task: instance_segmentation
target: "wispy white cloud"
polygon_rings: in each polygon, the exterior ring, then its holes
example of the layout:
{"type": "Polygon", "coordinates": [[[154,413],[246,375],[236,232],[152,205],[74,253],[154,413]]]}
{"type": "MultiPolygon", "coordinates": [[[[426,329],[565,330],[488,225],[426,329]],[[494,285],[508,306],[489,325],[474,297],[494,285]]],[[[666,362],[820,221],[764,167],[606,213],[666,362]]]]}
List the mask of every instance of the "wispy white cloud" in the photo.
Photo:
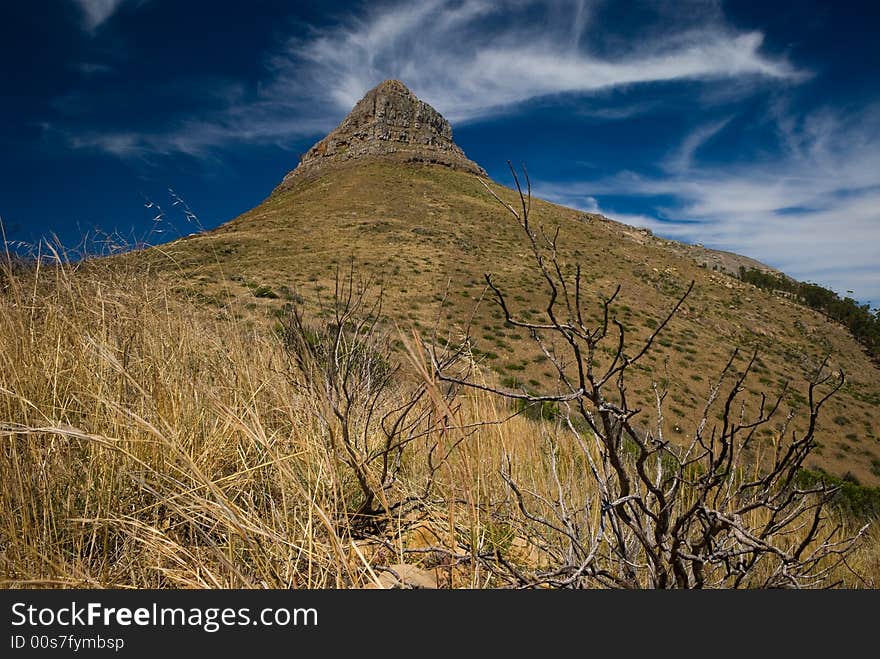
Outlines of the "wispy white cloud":
{"type": "Polygon", "coordinates": [[[800,279],[815,281],[843,293],[851,289],[861,299],[880,303],[880,105],[848,115],[821,110],[799,118],[782,113],[776,117],[782,147],[778,155],[746,164],[701,166],[695,160],[696,146],[722,129],[718,123],[705,126],[688,136],[667,164],[669,174],[651,177],[625,171],[605,179],[567,184],[536,185],[539,192],[559,202],[589,210],[600,210],[619,221],[646,227],[665,236],[741,253],[768,263],[800,279]],[[655,208],[655,215],[617,215],[613,209],[599,209],[596,199],[604,195],[639,197],[671,196],[676,202],[665,208],[655,208]]]}
{"type": "Polygon", "coordinates": [[[674,172],[688,172],[693,169],[694,159],[698,151],[702,147],[726,127],[733,117],[728,117],[721,120],[708,123],[699,127],[686,136],[679,146],[665,161],[664,166],[667,170],[674,172]]]}
{"type": "MultiPolygon", "coordinates": [[[[686,27],[631,38],[621,52],[601,53],[591,50],[591,35],[604,29],[594,21],[596,2],[516,0],[425,0],[418,2],[383,2],[332,26],[286,40],[267,57],[267,74],[257,97],[196,119],[187,120],[163,134],[126,132],[127,140],[115,135],[96,135],[76,140],[82,146],[131,144],[119,154],[152,149],[196,153],[233,141],[258,138],[277,143],[331,129],[366,91],[386,78],[398,78],[455,123],[495,116],[533,98],[562,94],[595,94],[633,85],[681,80],[799,80],[804,74],[784,59],[762,53],[763,35],[758,32],[739,32],[726,24],[710,2],[702,23],[692,15],[686,27]]],[[[101,15],[119,0],[76,0],[101,15]]]]}
{"type": "Polygon", "coordinates": [[[589,51],[582,36],[590,30],[592,17],[588,3],[551,2],[543,20],[526,19],[523,10],[534,10],[534,3],[521,1],[504,3],[481,1],[458,3],[442,0],[431,0],[413,5],[395,6],[385,5],[361,19],[291,42],[279,60],[278,87],[284,88],[301,79],[304,63],[308,64],[309,79],[316,88],[327,90],[339,108],[349,108],[368,89],[386,77],[400,78],[452,120],[461,121],[488,116],[534,97],[565,93],[592,93],[622,86],[687,79],[702,80],[756,76],[794,80],[804,75],[783,59],[773,59],[761,53],[763,38],[760,32],[737,32],[714,19],[699,27],[667,33],[645,41],[634,39],[625,51],[608,56],[589,51]]]}
{"type": "Polygon", "coordinates": [[[87,30],[92,31],[96,29],[113,15],[126,0],[73,0],[79,7],[83,15],[84,26],[87,30]]]}
{"type": "Polygon", "coordinates": [[[291,116],[286,122],[274,116],[264,120],[255,114],[250,113],[245,121],[234,112],[226,117],[211,123],[198,120],[184,120],[171,130],[151,132],[139,131],[84,131],[74,134],[52,126],[43,130],[61,133],[72,148],[100,150],[122,158],[150,158],[151,156],[181,154],[202,158],[211,156],[211,148],[228,142],[233,138],[244,143],[261,144],[276,142],[283,136],[314,134],[325,129],[326,123],[322,120],[303,120],[291,116]]]}

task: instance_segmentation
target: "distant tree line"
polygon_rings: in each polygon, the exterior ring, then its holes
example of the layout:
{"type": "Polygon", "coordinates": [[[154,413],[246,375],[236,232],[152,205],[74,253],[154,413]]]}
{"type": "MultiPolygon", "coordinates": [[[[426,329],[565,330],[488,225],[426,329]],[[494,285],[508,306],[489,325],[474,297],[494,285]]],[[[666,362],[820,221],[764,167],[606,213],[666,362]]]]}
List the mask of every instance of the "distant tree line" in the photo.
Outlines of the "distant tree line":
{"type": "Polygon", "coordinates": [[[781,275],[752,268],[747,269],[741,266],[739,272],[741,280],[766,290],[785,292],[798,302],[816,310],[847,327],[854,337],[867,348],[873,360],[880,359],[880,309],[872,310],[868,304],[861,304],[849,297],[842,298],[835,292],[813,283],[797,281],[781,275]]]}

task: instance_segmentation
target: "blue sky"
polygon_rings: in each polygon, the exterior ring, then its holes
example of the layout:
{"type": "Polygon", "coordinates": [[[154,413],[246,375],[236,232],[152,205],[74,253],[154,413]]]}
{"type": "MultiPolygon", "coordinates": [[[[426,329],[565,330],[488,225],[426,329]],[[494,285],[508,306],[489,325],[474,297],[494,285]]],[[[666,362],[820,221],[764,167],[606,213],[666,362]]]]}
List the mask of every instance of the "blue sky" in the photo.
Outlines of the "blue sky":
{"type": "Polygon", "coordinates": [[[4,89],[0,111],[0,214],[9,240],[33,244],[52,234],[70,246],[82,237],[117,233],[130,242],[169,240],[198,228],[167,192],[171,187],[209,229],[260,203],[309,146],[335,126],[364,92],[385,78],[399,78],[453,122],[456,141],[497,180],[507,182],[506,159],[526,163],[539,196],[653,229],[657,234],[750,255],[794,275],[880,306],[880,8],[876,2],[612,1],[446,0],[300,3],[275,0],[240,2],[156,0],[33,0],[0,7],[0,76],[4,89]]]}

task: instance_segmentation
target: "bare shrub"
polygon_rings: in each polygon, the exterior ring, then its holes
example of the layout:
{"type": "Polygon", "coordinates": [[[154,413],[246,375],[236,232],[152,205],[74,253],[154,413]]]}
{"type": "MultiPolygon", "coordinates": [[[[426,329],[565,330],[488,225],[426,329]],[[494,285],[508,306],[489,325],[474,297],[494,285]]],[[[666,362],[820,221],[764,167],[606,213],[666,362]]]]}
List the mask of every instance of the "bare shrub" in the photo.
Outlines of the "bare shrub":
{"type": "MultiPolygon", "coordinates": [[[[454,398],[454,387],[447,386],[441,393],[431,381],[419,382],[402,377],[391,328],[382,314],[383,288],[371,280],[356,278],[353,266],[344,274],[337,270],[334,291],[330,298],[317,297],[315,308],[308,318],[304,299],[298,295],[289,306],[282,328],[283,341],[290,359],[289,380],[312,404],[328,451],[346,471],[341,480],[355,478],[359,497],[351,497],[348,524],[376,523],[374,517],[381,512],[389,514],[403,503],[403,499],[391,500],[388,496],[404,466],[404,451],[417,440],[427,437],[437,430],[437,419],[448,417],[449,401],[454,398]]],[[[424,456],[433,470],[437,466],[430,464],[436,444],[424,456]]],[[[450,355],[443,363],[448,368],[458,356],[450,355]]]]}
{"type": "Polygon", "coordinates": [[[755,353],[741,365],[739,351],[733,353],[711,389],[701,418],[690,441],[678,446],[664,436],[664,390],[655,384],[655,422],[644,428],[627,397],[627,374],[646,354],[691,293],[693,281],[646,340],[631,350],[624,327],[610,312],[621,287],[601,300],[602,320],[594,327],[584,322],[586,301],[580,265],[569,270],[558,255],[558,234],[530,224],[530,185],[525,171],[526,191],[510,166],[519,196],[519,209],[505,202],[484,182],[487,189],[517,221],[527,237],[534,263],[547,289],[546,320],[539,322],[518,318],[489,273],[484,278],[508,324],[530,335],[556,372],[556,383],[545,392],[505,389],[449,373],[438,360],[435,364],[436,376],[448,382],[489,392],[526,406],[554,404],[558,410],[556,428],[545,437],[549,471],[543,484],[523,484],[507,463],[501,471],[520,516],[507,520],[547,558],[548,566],[517,566],[499,549],[489,567],[515,586],[666,588],[812,587],[834,585],[830,577],[846,560],[867,527],[847,537],[825,507],[834,489],[822,484],[800,488],[797,476],[815,445],[816,420],[824,403],[843,385],[843,372],[830,370],[825,359],[808,384],[809,419],[805,431],[791,430],[792,415],[784,419],[776,444],[764,459],[748,459],[745,453],[756,445],[757,432],[779,416],[782,393],[772,400],[744,401],[744,385],[755,363],[755,353]],[[577,451],[563,455],[560,446],[572,437],[577,451]],[[572,487],[580,479],[590,480],[590,487],[572,487]],[[598,358],[603,349],[611,355],[608,360],[598,358]]]}

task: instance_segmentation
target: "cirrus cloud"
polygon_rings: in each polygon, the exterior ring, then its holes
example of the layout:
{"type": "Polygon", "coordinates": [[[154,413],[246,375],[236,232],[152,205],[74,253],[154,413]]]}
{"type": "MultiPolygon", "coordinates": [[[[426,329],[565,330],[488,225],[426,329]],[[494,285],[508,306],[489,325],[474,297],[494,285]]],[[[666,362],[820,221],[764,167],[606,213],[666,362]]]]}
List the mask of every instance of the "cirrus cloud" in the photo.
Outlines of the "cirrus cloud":
{"type": "Polygon", "coordinates": [[[750,162],[731,164],[702,164],[699,159],[699,148],[728,125],[727,119],[695,128],[663,164],[664,172],[654,176],[624,171],[595,180],[535,185],[538,193],[561,203],[605,214],[626,223],[650,228],[659,235],[744,254],[770,264],[797,278],[826,285],[843,294],[850,290],[861,301],[880,302],[880,105],[873,105],[848,113],[823,108],[798,117],[778,108],[773,111],[780,151],[750,162]],[[637,214],[620,213],[600,206],[603,195],[633,199],[672,198],[673,203],[637,214]]]}
{"type": "MultiPolygon", "coordinates": [[[[213,148],[250,139],[279,144],[330,130],[366,91],[386,78],[400,78],[415,92],[455,123],[496,117],[533,98],[564,94],[596,95],[617,88],[673,81],[763,80],[798,81],[806,75],[783,58],[762,53],[763,34],[754,31],[740,32],[725,24],[713,2],[697,2],[706,9],[703,21],[692,18],[684,27],[633,36],[624,48],[606,52],[591,50],[591,37],[604,31],[594,18],[597,2],[537,2],[533,0],[427,0],[418,3],[400,2],[379,4],[327,27],[284,40],[266,58],[266,75],[254,96],[198,116],[181,117],[156,128],[134,126],[122,132],[80,129],[71,143],[74,147],[102,149],[118,155],[140,155],[146,152],[202,154],[213,148]]],[[[95,22],[119,6],[121,0],[76,0],[91,10],[95,22]]]]}
{"type": "Polygon", "coordinates": [[[84,27],[89,31],[93,31],[110,18],[120,7],[127,0],[73,0],[75,4],[79,7],[83,15],[84,27]]]}

